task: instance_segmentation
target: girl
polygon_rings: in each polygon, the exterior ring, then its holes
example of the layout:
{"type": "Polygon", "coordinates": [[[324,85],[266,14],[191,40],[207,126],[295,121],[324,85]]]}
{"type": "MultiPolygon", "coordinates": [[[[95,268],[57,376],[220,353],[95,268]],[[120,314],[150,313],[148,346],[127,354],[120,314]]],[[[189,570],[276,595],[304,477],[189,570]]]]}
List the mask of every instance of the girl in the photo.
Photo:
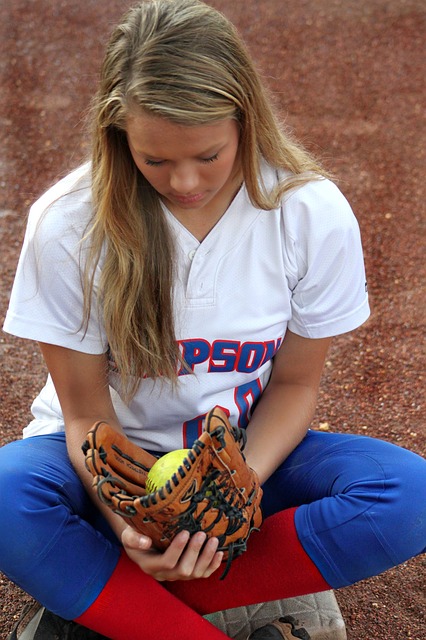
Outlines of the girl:
{"type": "MultiPolygon", "coordinates": [[[[349,585],[401,563],[425,549],[425,461],[415,454],[384,442],[363,437],[310,431],[323,365],[332,336],[356,329],[369,315],[358,225],[346,200],[313,159],[283,133],[257,73],[235,29],[221,14],[197,0],[149,0],[129,11],[111,35],[93,108],[93,159],[50,189],[32,208],[4,329],[39,343],[50,374],[32,407],[34,419],[24,430],[24,438],[0,450],[1,485],[15,490],[0,492],[0,570],[46,607],[30,619],[25,637],[113,638],[117,640],[202,638],[213,640],[226,637],[201,616],[212,611],[349,585]],[[204,415],[216,404],[227,409],[231,423],[247,428],[246,458],[264,486],[262,529],[250,538],[248,552],[235,561],[225,581],[218,580],[222,558],[217,539],[181,532],[165,552],[156,551],[150,539],[135,532],[93,496],[81,446],[94,421],[105,420],[135,443],[156,454],[191,446],[202,428],[204,415]]],[[[291,622],[281,622],[254,633],[252,638],[309,636],[291,622]]]]}

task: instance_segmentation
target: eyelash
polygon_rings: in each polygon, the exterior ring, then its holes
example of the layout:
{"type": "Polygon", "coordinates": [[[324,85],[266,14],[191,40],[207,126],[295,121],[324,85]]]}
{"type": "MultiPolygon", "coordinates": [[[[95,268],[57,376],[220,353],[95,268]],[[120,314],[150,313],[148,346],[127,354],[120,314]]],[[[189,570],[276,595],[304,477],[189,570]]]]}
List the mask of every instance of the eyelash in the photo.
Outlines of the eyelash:
{"type": "MultiPolygon", "coordinates": [[[[162,165],[164,161],[154,161],[147,159],[146,158],[145,163],[146,165],[154,167],[157,167],[162,165]]],[[[205,164],[211,163],[217,160],[218,158],[218,153],[208,158],[202,159],[200,159],[201,162],[205,164]]]]}
{"type": "Polygon", "coordinates": [[[146,158],[145,163],[146,165],[156,167],[156,166],[160,166],[162,163],[162,161],[157,162],[147,159],[146,158]]]}
{"type": "Polygon", "coordinates": [[[218,153],[217,153],[212,156],[208,158],[200,160],[204,163],[211,163],[217,160],[218,158],[218,153]]]}

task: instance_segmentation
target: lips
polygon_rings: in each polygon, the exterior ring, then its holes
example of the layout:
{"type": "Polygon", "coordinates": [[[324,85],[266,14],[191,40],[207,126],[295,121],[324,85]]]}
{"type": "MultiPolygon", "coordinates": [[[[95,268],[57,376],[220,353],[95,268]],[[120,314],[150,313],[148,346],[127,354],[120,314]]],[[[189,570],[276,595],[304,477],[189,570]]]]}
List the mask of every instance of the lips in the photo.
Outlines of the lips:
{"type": "Polygon", "coordinates": [[[173,199],[178,202],[182,204],[191,204],[196,203],[203,199],[204,195],[203,193],[197,193],[199,194],[181,196],[175,195],[172,196],[173,199]]]}

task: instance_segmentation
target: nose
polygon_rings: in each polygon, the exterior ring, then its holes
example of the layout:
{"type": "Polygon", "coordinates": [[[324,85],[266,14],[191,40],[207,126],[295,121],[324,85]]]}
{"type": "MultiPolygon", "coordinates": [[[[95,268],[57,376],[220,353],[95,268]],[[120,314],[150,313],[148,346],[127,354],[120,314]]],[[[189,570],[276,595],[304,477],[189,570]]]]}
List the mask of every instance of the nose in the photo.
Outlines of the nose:
{"type": "Polygon", "coordinates": [[[172,168],[170,175],[170,185],[172,190],[177,194],[185,195],[190,194],[194,194],[196,191],[199,183],[198,172],[192,163],[182,163],[172,168]]]}

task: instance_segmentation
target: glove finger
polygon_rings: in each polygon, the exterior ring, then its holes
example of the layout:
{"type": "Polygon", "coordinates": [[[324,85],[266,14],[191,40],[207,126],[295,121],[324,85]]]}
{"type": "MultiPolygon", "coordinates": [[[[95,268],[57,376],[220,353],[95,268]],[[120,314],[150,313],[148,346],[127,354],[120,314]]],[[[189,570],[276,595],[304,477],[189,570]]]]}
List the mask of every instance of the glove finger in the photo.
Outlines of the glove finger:
{"type": "Polygon", "coordinates": [[[102,500],[108,503],[109,497],[119,490],[127,496],[138,497],[146,494],[145,487],[134,484],[123,477],[116,474],[115,470],[110,467],[107,463],[103,462],[97,450],[90,450],[86,458],[86,465],[93,476],[93,486],[102,500]]]}
{"type": "Polygon", "coordinates": [[[114,478],[112,475],[102,476],[104,475],[94,477],[92,486],[96,491],[100,500],[111,508],[114,508],[116,497],[122,491],[122,495],[129,499],[129,495],[127,491],[128,484],[123,482],[118,478],[114,478]]]}
{"type": "Polygon", "coordinates": [[[86,456],[88,469],[95,475],[99,474],[101,467],[107,465],[113,471],[113,475],[119,476],[134,486],[145,486],[147,474],[157,458],[131,442],[126,436],[118,432],[105,422],[98,422],[89,432],[82,448],[86,456]],[[97,455],[93,455],[92,451],[96,451],[97,455]]]}

